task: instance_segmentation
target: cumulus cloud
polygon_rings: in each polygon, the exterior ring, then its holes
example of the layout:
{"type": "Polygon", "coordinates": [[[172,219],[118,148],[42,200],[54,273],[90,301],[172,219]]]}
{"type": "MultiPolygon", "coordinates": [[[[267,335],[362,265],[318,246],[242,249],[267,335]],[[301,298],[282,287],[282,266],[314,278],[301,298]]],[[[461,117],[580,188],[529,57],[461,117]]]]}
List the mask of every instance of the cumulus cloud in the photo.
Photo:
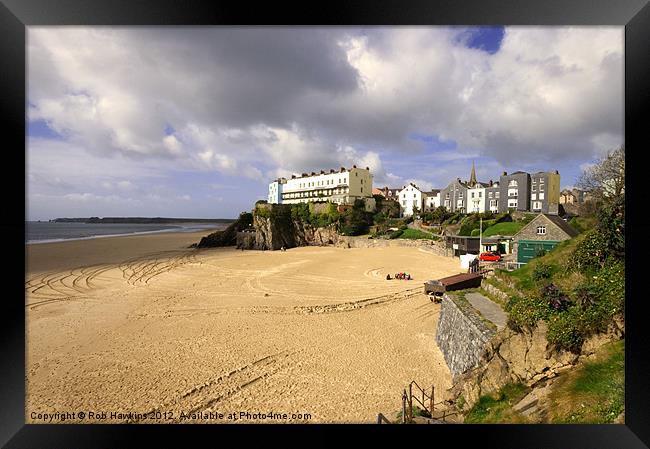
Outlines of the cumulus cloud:
{"type": "Polygon", "coordinates": [[[467,29],[438,27],[352,28],[139,28],[29,27],[28,32],[28,119],[41,120],[61,137],[57,142],[36,142],[38,149],[28,148],[28,172],[41,177],[34,193],[51,194],[57,188],[68,193],[88,192],[88,182],[99,188],[138,191],[143,199],[153,176],[168,177],[174,170],[225,178],[228,185],[251,182],[258,186],[241,193],[241,207],[265,194],[266,183],[274,177],[341,166],[370,166],[376,185],[400,185],[414,179],[427,186],[440,187],[457,177],[466,177],[471,158],[480,158],[479,177],[496,178],[502,169],[572,169],[623,143],[623,27],[507,27],[498,52],[488,52],[467,46],[467,29]],[[412,136],[430,136],[454,146],[432,150],[428,142],[412,136]],[[42,182],[43,177],[62,180],[58,187],[42,182]]]}

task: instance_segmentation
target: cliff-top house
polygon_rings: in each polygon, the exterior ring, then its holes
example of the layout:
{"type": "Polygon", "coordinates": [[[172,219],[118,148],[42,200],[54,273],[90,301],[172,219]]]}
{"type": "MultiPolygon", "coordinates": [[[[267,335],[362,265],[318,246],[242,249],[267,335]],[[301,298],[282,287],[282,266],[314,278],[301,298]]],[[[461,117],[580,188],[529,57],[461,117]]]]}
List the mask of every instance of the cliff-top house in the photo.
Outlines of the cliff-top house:
{"type": "Polygon", "coordinates": [[[352,205],[358,199],[363,200],[367,210],[375,210],[375,201],[372,195],[373,188],[372,184],[373,176],[370,172],[369,167],[362,169],[355,165],[349,169],[342,167],[337,171],[333,170],[307,173],[303,173],[299,176],[293,174],[291,179],[279,178],[269,184],[268,197],[268,202],[274,204],[292,204],[314,202],[323,202],[327,201],[341,205],[352,205]]]}

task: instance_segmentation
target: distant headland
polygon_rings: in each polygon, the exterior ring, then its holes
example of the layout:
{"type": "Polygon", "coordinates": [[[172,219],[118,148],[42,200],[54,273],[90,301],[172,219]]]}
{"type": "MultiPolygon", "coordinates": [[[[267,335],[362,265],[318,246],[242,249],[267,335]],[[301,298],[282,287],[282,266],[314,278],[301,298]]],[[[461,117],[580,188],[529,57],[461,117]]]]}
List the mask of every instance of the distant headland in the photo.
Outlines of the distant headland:
{"type": "Polygon", "coordinates": [[[81,223],[104,224],[158,224],[181,223],[230,223],[236,220],[235,219],[223,218],[212,219],[196,218],[178,218],[156,217],[88,217],[86,218],[56,218],[48,221],[50,222],[63,223],[81,223]]]}

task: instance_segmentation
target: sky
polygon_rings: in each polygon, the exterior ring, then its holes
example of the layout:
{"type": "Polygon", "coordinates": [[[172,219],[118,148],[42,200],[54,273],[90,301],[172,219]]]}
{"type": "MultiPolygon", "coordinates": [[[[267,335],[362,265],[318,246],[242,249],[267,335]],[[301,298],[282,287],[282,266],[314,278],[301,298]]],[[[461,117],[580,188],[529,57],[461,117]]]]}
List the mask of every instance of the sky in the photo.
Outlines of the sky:
{"type": "Polygon", "coordinates": [[[473,161],[479,181],[497,180],[503,171],[560,171],[562,188],[572,186],[583,169],[610,150],[623,145],[624,27],[67,27],[27,27],[27,220],[44,220],[60,217],[117,216],[153,216],[203,218],[230,218],[253,208],[254,201],[267,198],[268,184],[277,177],[355,165],[372,169],[374,186],[398,188],[412,181],[423,189],[442,188],[455,178],[468,179],[473,161]]]}

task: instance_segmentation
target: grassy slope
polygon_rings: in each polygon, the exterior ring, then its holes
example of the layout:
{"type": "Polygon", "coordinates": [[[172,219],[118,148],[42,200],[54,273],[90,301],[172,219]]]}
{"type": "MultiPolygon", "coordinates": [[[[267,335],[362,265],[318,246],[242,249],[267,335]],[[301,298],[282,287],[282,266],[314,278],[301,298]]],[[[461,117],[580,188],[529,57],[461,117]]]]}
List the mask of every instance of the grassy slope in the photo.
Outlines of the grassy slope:
{"type": "Polygon", "coordinates": [[[531,390],[523,384],[516,384],[509,384],[505,386],[495,395],[487,395],[481,396],[479,400],[468,413],[465,417],[464,423],[527,423],[526,418],[511,409],[531,390]]]}
{"type": "Polygon", "coordinates": [[[437,239],[438,237],[433,235],[433,234],[415,229],[407,228],[403,232],[398,238],[403,239],[437,239]]]}
{"type": "Polygon", "coordinates": [[[521,222],[501,222],[489,227],[483,231],[483,236],[486,237],[494,235],[513,235],[517,233],[525,224],[521,222]]]}
{"type": "MultiPolygon", "coordinates": [[[[588,423],[597,424],[612,423],[624,410],[624,340],[606,344],[598,350],[594,358],[559,376],[550,393],[544,411],[544,423],[588,423]]],[[[482,396],[465,417],[465,423],[527,423],[526,418],[511,408],[531,390],[521,384],[508,384],[496,394],[482,396]]]]}
{"type": "Polygon", "coordinates": [[[564,269],[564,264],[575,249],[578,243],[584,239],[584,234],[575,238],[561,242],[552,250],[542,257],[535,258],[521,268],[512,272],[500,271],[498,276],[507,277],[513,280],[517,288],[523,292],[534,293],[538,287],[532,279],[532,274],[536,266],[542,262],[551,266],[552,279],[559,287],[571,287],[577,285],[581,279],[583,275],[579,273],[571,272],[564,269]]]}
{"type": "Polygon", "coordinates": [[[594,359],[589,361],[559,378],[550,395],[549,421],[555,423],[612,423],[624,409],[624,364],[625,360],[624,347],[624,339],[606,345],[599,349],[594,359]]]}

